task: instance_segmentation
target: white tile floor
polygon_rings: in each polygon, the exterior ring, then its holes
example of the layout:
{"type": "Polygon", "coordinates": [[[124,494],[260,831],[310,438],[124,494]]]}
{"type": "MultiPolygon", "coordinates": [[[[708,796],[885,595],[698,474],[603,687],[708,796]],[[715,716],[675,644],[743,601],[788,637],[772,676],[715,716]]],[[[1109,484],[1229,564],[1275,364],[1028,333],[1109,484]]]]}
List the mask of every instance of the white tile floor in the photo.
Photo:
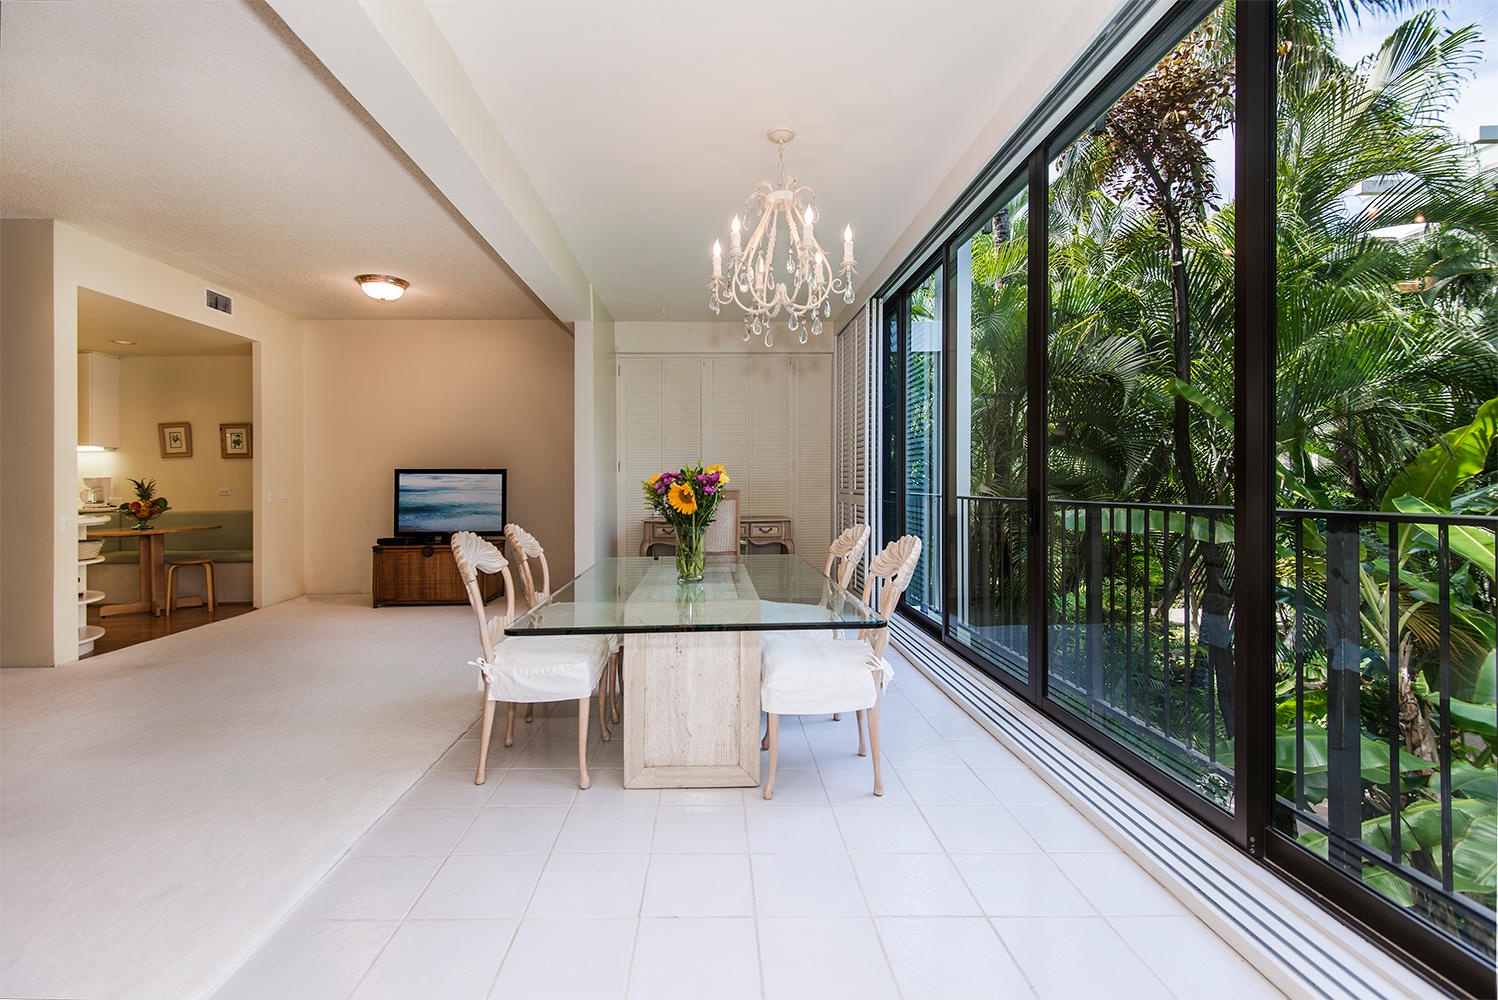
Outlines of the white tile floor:
{"type": "Polygon", "coordinates": [[[757,789],[633,791],[621,788],[622,742],[592,742],[593,788],[575,789],[575,713],[563,704],[519,729],[513,749],[494,739],[485,786],[472,785],[478,742],[475,732],[458,741],[364,838],[218,992],[219,1000],[315,998],[746,998],[853,997],[1154,998],[1279,997],[1280,993],[1043,782],[916,672],[905,665],[884,701],[885,796],[874,798],[869,761],[856,756],[853,722],[820,717],[783,720],[776,798],[765,803],[757,789]]]}

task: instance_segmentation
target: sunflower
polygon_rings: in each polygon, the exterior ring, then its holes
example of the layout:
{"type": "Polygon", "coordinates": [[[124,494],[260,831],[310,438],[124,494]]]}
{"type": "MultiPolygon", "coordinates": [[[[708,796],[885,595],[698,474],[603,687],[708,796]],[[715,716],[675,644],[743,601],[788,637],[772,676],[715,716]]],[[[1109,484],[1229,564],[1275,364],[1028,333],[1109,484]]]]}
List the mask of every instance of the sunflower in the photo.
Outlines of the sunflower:
{"type": "Polygon", "coordinates": [[[683,482],[679,482],[671,486],[668,496],[669,503],[678,512],[688,515],[695,513],[698,505],[696,496],[691,486],[683,482]]]}

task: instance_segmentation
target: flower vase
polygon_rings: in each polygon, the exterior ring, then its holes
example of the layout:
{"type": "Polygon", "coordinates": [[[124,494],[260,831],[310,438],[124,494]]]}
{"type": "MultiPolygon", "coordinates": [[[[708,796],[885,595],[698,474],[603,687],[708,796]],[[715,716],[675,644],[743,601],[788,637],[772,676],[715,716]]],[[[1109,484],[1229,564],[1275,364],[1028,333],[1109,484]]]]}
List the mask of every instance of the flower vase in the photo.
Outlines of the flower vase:
{"type": "Polygon", "coordinates": [[[703,580],[704,564],[704,544],[705,526],[676,531],[677,543],[676,566],[679,583],[691,583],[703,580]]]}

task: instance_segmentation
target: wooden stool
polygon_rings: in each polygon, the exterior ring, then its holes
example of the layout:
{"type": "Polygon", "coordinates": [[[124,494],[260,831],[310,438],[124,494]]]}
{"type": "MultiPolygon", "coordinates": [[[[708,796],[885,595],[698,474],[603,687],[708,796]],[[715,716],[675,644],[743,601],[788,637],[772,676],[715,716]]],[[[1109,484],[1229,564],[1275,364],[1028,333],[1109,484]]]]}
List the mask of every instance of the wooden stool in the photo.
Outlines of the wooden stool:
{"type": "Polygon", "coordinates": [[[188,559],[171,562],[168,567],[167,578],[167,587],[166,616],[170,618],[176,598],[176,573],[183,566],[202,566],[205,573],[206,603],[211,615],[216,609],[214,563],[213,559],[188,559]]]}

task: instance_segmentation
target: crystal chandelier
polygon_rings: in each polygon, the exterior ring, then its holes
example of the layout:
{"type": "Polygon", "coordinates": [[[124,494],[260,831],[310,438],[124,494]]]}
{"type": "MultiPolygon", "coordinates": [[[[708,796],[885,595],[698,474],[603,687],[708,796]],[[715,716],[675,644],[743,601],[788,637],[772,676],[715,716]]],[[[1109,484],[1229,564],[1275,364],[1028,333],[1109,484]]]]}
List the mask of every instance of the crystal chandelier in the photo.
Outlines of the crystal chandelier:
{"type": "Polygon", "coordinates": [[[746,245],[741,245],[741,219],[735,215],[731,225],[730,249],[725,276],[721,242],[714,241],[709,306],[718,315],[721,306],[732,303],[744,311],[744,340],[761,335],[767,348],[772,346],[774,319],[785,309],[788,328],[805,344],[809,334],[821,334],[823,318],[831,315],[830,294],[841,294],[846,303],[854,301],[852,278],[855,272],[851,227],[844,228],[842,261],[836,274],[814,235],[815,193],[784,172],[784,146],[794,138],[794,130],[776,127],[766,137],[777,146],[777,178],[774,185],[761,180],[744,204],[743,225],[751,230],[746,245]],[[785,236],[782,258],[777,258],[783,228],[785,236]]]}

